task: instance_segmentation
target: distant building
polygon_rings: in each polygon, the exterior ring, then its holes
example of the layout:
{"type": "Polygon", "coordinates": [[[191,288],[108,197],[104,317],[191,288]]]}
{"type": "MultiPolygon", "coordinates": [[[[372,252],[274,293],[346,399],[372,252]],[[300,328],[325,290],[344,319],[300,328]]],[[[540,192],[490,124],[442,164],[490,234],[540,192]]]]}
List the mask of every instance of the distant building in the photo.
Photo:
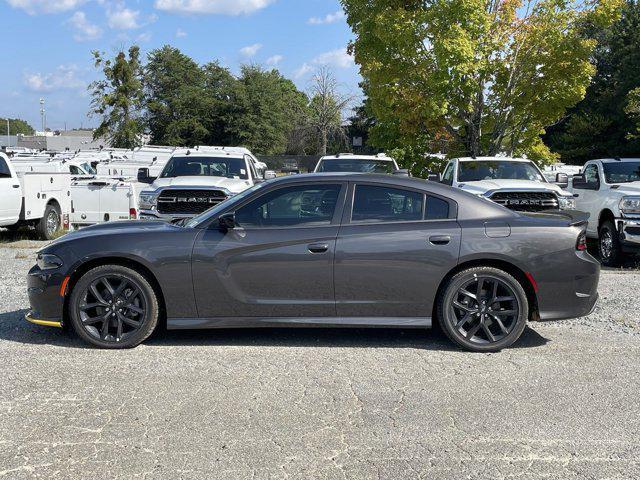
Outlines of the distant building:
{"type": "Polygon", "coordinates": [[[1,135],[0,138],[0,149],[3,149],[10,145],[11,147],[16,146],[17,142],[17,136],[11,135],[8,137],[5,135],[1,135]]]}
{"type": "Polygon", "coordinates": [[[17,146],[22,147],[40,150],[71,151],[82,149],[92,149],[111,146],[106,139],[93,140],[93,130],[69,130],[71,131],[53,132],[45,132],[43,136],[41,131],[34,135],[19,135],[17,141],[17,146]]]}

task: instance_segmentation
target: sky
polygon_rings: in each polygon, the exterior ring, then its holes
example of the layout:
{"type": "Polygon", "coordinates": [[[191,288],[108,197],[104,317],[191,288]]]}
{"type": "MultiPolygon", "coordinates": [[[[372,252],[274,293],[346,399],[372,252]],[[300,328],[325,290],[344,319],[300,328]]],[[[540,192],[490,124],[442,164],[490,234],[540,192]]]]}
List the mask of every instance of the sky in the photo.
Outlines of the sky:
{"type": "Polygon", "coordinates": [[[23,118],[39,131],[41,127],[39,99],[44,97],[48,128],[55,129],[97,126],[100,120],[87,116],[90,100],[86,86],[100,75],[93,65],[91,52],[96,49],[111,56],[133,44],[139,44],[144,54],[163,45],[172,45],[202,64],[216,59],[237,74],[241,64],[250,63],[279,69],[283,75],[291,79],[303,90],[308,90],[311,76],[320,66],[325,65],[331,69],[345,94],[358,96],[359,70],[345,50],[352,35],[337,0],[20,0],[0,0],[3,40],[0,54],[0,117],[23,118]]]}

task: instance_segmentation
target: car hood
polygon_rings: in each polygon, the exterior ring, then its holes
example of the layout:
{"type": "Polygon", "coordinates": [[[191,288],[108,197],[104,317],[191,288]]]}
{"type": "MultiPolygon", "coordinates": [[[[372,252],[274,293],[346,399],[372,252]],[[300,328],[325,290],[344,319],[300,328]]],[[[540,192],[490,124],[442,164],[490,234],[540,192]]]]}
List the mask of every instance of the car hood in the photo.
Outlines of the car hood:
{"type": "Polygon", "coordinates": [[[486,180],[467,182],[462,182],[459,187],[466,191],[477,194],[483,194],[490,191],[505,190],[527,190],[531,191],[536,190],[542,190],[551,191],[558,194],[562,194],[564,193],[560,187],[555,184],[526,180],[496,179],[486,180]]]}
{"type": "Polygon", "coordinates": [[[626,195],[640,195],[640,181],[636,181],[638,182],[634,182],[619,184],[619,187],[615,189],[616,191],[626,195]]]}
{"type": "Polygon", "coordinates": [[[235,178],[204,176],[184,176],[186,177],[164,178],[159,178],[155,180],[151,187],[154,190],[170,187],[211,188],[222,188],[234,193],[240,193],[251,186],[251,181],[235,178]]]}

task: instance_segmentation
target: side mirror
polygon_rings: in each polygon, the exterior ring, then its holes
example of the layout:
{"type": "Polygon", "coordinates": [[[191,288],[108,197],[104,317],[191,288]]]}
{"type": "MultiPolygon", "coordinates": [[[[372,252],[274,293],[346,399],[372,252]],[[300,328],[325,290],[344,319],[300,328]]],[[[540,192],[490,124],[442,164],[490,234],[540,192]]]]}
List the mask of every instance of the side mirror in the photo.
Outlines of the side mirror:
{"type": "Polygon", "coordinates": [[[410,176],[409,174],[409,170],[407,169],[399,169],[393,171],[393,175],[400,176],[410,176]]]}
{"type": "Polygon", "coordinates": [[[266,170],[264,174],[264,179],[266,180],[276,178],[277,176],[276,172],[272,170],[266,170]]]}
{"type": "Polygon", "coordinates": [[[427,176],[427,180],[429,181],[438,182],[438,183],[442,182],[442,179],[440,174],[438,173],[436,174],[430,174],[427,176]]]}
{"type": "Polygon", "coordinates": [[[599,190],[599,182],[587,182],[584,174],[580,174],[578,175],[574,175],[573,180],[573,188],[577,189],[588,190],[599,190]]]}
{"type": "Polygon", "coordinates": [[[233,230],[236,226],[235,217],[235,213],[231,212],[232,213],[226,213],[220,216],[218,220],[220,230],[224,231],[233,230]]]}
{"type": "Polygon", "coordinates": [[[557,184],[561,187],[564,188],[568,187],[569,179],[567,174],[563,173],[558,173],[556,174],[555,183],[557,184]]]}
{"type": "Polygon", "coordinates": [[[151,184],[155,181],[156,177],[150,177],[149,170],[149,168],[140,168],[138,169],[137,180],[138,182],[147,184],[151,184]]]}

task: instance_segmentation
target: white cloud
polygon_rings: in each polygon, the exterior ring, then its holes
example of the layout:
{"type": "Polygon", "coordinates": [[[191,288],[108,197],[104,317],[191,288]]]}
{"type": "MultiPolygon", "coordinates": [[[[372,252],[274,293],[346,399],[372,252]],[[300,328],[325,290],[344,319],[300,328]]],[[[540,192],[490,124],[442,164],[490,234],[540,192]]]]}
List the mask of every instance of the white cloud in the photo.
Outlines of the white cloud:
{"type": "Polygon", "coordinates": [[[96,40],[102,36],[102,29],[97,25],[89,22],[84,12],[80,11],[76,11],[68,21],[67,23],[75,29],[74,39],[78,42],[96,40]]]}
{"type": "Polygon", "coordinates": [[[313,25],[317,25],[330,24],[338,22],[344,19],[346,14],[341,10],[339,10],[334,13],[328,14],[324,17],[313,17],[309,19],[307,23],[313,25]]]}
{"type": "Polygon", "coordinates": [[[298,79],[306,75],[312,71],[317,67],[324,66],[341,69],[345,68],[349,68],[355,65],[354,58],[348,53],[346,48],[341,48],[323,53],[314,58],[310,63],[306,62],[293,73],[295,79],[298,79]]]}
{"type": "Polygon", "coordinates": [[[24,79],[25,84],[28,89],[35,92],[49,92],[66,89],[80,89],[86,87],[86,83],[78,78],[78,68],[74,65],[60,65],[57,69],[52,72],[46,73],[26,73],[24,79]]]}
{"type": "Polygon", "coordinates": [[[249,14],[262,9],[275,2],[275,0],[155,0],[155,8],[172,13],[193,14],[213,14],[234,15],[249,14]]]}
{"type": "Polygon", "coordinates": [[[151,32],[144,32],[137,36],[137,41],[145,43],[150,41],[152,37],[152,36],[151,32]]]}
{"type": "Polygon", "coordinates": [[[296,70],[295,70],[293,74],[295,79],[298,79],[306,75],[315,69],[310,65],[308,63],[304,63],[301,67],[296,70]]]}
{"type": "Polygon", "coordinates": [[[244,47],[240,49],[240,54],[243,56],[247,57],[251,57],[255,56],[262,47],[262,44],[258,43],[244,47]]]}
{"type": "Polygon", "coordinates": [[[182,38],[187,36],[187,33],[181,29],[179,28],[178,28],[175,35],[178,38],[182,38]]]}
{"type": "Polygon", "coordinates": [[[273,66],[277,66],[284,58],[282,55],[273,55],[266,60],[266,64],[269,65],[273,66]]]}
{"type": "Polygon", "coordinates": [[[6,0],[12,7],[21,9],[31,15],[43,13],[58,13],[75,9],[87,1],[85,0],[6,0]]]}
{"type": "Polygon", "coordinates": [[[354,58],[348,53],[346,48],[342,48],[323,53],[316,57],[313,61],[314,64],[319,65],[325,65],[330,66],[336,68],[348,68],[354,65],[354,58]]]}
{"type": "Polygon", "coordinates": [[[143,25],[139,24],[140,11],[133,10],[128,8],[123,3],[118,3],[115,8],[109,7],[107,10],[107,22],[110,28],[121,30],[130,30],[139,28],[143,25]]]}

